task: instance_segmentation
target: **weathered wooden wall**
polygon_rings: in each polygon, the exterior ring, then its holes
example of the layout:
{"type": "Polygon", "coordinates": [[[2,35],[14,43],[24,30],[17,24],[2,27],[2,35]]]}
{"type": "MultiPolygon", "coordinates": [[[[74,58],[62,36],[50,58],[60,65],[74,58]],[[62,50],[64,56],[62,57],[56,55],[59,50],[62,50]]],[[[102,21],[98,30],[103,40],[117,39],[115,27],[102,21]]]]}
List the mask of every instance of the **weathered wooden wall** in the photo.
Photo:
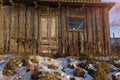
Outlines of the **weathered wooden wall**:
{"type": "Polygon", "coordinates": [[[107,54],[109,53],[110,46],[109,45],[110,38],[109,27],[108,10],[106,8],[102,7],[91,7],[93,6],[89,7],[91,6],[79,7],[72,7],[74,6],[68,7],[63,7],[65,6],[61,7],[61,10],[62,14],[61,12],[62,23],[61,21],[62,27],[62,38],[61,36],[62,42],[62,52],[65,53],[73,53],[86,52],[84,51],[89,52],[94,52],[100,54],[98,53],[107,54]],[[67,22],[66,21],[67,17],[77,17],[84,18],[85,23],[84,24],[84,30],[71,30],[67,29],[67,24],[66,24],[67,22]]]}
{"type": "Polygon", "coordinates": [[[109,47],[110,41],[109,25],[108,14],[108,9],[104,7],[90,6],[71,6],[61,5],[58,7],[50,7],[43,5],[39,6],[38,8],[30,7],[25,7],[24,5],[12,6],[2,6],[1,4],[0,9],[0,20],[1,18],[0,25],[0,42],[1,44],[0,49],[4,51],[17,52],[23,52],[27,51],[32,52],[41,52],[41,50],[40,50],[42,45],[40,39],[41,41],[41,36],[39,35],[44,34],[40,32],[41,26],[40,19],[41,21],[41,16],[57,16],[56,21],[58,22],[56,26],[57,26],[58,32],[56,32],[56,34],[58,33],[57,40],[58,45],[56,44],[58,47],[58,51],[61,53],[76,53],[88,51],[92,51],[96,53],[100,53],[107,54],[109,53],[110,45],[109,47]],[[69,30],[68,27],[67,20],[68,22],[68,17],[79,17],[84,19],[84,30],[69,30]]]}

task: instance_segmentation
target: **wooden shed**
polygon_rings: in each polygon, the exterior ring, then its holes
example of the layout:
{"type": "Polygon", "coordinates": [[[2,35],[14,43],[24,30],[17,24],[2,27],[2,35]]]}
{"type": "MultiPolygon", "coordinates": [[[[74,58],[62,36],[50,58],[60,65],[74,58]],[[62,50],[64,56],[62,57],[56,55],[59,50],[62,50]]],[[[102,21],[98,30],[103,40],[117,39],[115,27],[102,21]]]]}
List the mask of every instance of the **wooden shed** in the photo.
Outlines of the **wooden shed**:
{"type": "Polygon", "coordinates": [[[54,53],[67,54],[84,52],[88,51],[92,51],[98,54],[101,53],[105,54],[109,54],[110,52],[110,40],[109,19],[109,11],[115,3],[107,2],[101,2],[101,0],[1,0],[0,3],[0,47],[1,51],[10,52],[23,53],[21,52],[42,53],[54,53]]]}

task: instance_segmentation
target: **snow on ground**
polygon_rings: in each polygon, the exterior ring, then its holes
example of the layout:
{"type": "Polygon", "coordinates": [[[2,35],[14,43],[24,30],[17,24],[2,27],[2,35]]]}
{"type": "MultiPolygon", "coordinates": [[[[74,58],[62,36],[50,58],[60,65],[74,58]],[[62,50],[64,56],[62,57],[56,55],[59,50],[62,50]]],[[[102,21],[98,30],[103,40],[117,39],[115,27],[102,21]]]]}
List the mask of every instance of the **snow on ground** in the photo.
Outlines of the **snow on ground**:
{"type": "MultiPolygon", "coordinates": [[[[75,68],[77,68],[77,65],[81,63],[83,61],[79,61],[78,57],[69,57],[59,58],[55,59],[47,57],[36,56],[36,58],[38,62],[39,63],[35,63],[31,62],[31,59],[35,58],[33,57],[35,56],[30,56],[29,60],[30,66],[29,66],[32,71],[34,68],[34,66],[37,66],[42,73],[40,73],[42,74],[38,76],[40,76],[44,75],[47,71],[48,72],[52,74],[55,72],[59,72],[61,74],[60,78],[62,79],[60,80],[71,80],[69,79],[74,77],[75,80],[93,80],[93,77],[88,74],[88,71],[84,70],[86,69],[83,69],[85,73],[84,77],[78,77],[74,76],[73,71],[74,73],[75,68]],[[52,69],[48,68],[49,64],[50,65],[53,64],[58,68],[52,69]],[[69,64],[73,65],[74,68],[69,68],[68,66],[69,64]]],[[[11,58],[16,58],[12,56],[14,55],[0,55],[0,80],[19,80],[19,78],[22,78],[22,80],[32,80],[31,77],[31,76],[33,72],[31,71],[26,72],[26,70],[27,68],[23,66],[22,65],[20,62],[19,66],[17,70],[17,73],[12,76],[7,76],[3,75],[3,70],[5,67],[7,63],[10,59],[11,58]]],[[[120,80],[120,76],[119,78],[120,73],[119,68],[118,68],[111,64],[110,67],[111,65],[111,69],[112,67],[115,71],[109,74],[110,76],[115,75],[119,77],[116,79],[120,80]]],[[[88,67],[88,69],[91,69],[95,71],[98,70],[91,64],[89,64],[88,67]]],[[[108,60],[108,58],[102,58],[102,60],[108,60]]]]}
{"type": "MultiPolygon", "coordinates": [[[[36,57],[39,62],[37,63],[39,64],[33,63],[29,60],[31,66],[33,69],[34,65],[35,65],[39,66],[40,70],[41,72],[42,70],[42,74],[46,74],[44,73],[47,72],[52,73],[57,71],[57,72],[61,73],[61,79],[64,80],[70,80],[70,78],[75,77],[75,80],[92,80],[93,78],[89,75],[86,73],[85,74],[85,78],[80,77],[76,77],[73,75],[73,71],[76,69],[73,69],[67,67],[69,63],[70,64],[71,64],[76,68],[76,64],[77,66],[80,62],[81,63],[78,59],[77,57],[70,57],[62,58],[54,59],[47,57],[36,56],[36,57]],[[51,64],[53,64],[59,68],[56,69],[50,69],[47,67],[51,64]],[[64,70],[64,71],[62,70],[63,68],[64,70]]],[[[25,71],[25,67],[22,67],[20,63],[20,66],[16,74],[12,76],[8,77],[3,75],[3,74],[2,72],[7,63],[8,60],[11,60],[8,58],[14,57],[10,55],[0,55],[0,60],[1,58],[0,65],[0,80],[13,80],[15,77],[17,80],[20,76],[22,79],[23,80],[31,80],[31,76],[32,72],[31,71],[27,72],[25,71]]],[[[34,58],[32,57],[34,56],[30,56],[30,59],[34,58]]]]}

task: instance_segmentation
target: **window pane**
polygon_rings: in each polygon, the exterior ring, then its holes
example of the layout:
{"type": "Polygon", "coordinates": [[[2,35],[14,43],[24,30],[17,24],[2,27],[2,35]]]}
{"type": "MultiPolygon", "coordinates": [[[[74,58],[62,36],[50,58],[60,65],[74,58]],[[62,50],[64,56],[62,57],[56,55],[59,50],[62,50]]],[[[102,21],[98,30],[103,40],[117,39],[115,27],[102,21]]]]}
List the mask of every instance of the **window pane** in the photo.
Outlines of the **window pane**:
{"type": "Polygon", "coordinates": [[[84,27],[84,19],[80,18],[68,18],[68,23],[69,29],[82,29],[83,31],[84,27]]]}

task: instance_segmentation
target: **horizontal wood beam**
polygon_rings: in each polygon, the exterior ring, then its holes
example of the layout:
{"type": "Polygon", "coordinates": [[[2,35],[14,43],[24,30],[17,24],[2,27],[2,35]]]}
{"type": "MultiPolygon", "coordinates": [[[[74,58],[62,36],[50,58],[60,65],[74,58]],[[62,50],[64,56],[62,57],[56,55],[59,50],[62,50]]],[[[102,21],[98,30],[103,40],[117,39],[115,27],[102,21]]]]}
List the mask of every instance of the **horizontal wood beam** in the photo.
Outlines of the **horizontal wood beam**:
{"type": "Polygon", "coordinates": [[[61,3],[61,5],[66,6],[84,6],[82,5],[86,6],[91,7],[89,6],[94,7],[106,7],[110,10],[115,4],[116,3],[110,2],[98,2],[100,1],[96,2],[92,1],[94,2],[90,1],[92,0],[84,2],[84,0],[81,2],[80,1],[76,2],[74,0],[70,0],[72,1],[70,3],[69,0],[67,0],[69,1],[65,0],[66,2],[59,0],[58,1],[54,0],[0,0],[0,3],[6,5],[10,5],[14,6],[16,3],[20,3],[24,4],[28,6],[35,6],[36,9],[39,5],[43,4],[44,5],[53,5],[51,6],[56,5],[59,3],[61,3]]]}

